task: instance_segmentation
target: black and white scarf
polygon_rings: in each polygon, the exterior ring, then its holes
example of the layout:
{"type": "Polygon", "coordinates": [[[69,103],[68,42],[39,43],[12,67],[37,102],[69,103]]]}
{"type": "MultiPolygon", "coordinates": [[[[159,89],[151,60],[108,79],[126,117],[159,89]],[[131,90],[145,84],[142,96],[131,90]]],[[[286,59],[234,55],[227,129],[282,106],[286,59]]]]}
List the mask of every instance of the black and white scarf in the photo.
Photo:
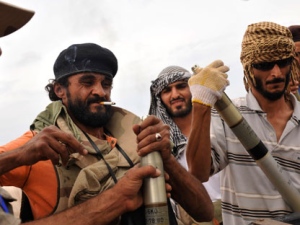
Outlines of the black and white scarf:
{"type": "Polygon", "coordinates": [[[184,150],[187,143],[187,139],[182,133],[178,127],[174,122],[168,113],[165,107],[161,101],[160,95],[161,91],[165,88],[170,84],[180,80],[185,80],[191,78],[191,73],[185,69],[181,67],[177,66],[169,66],[162,71],[158,76],[157,80],[152,81],[152,85],[150,87],[151,99],[151,103],[149,111],[149,115],[154,115],[161,119],[164,123],[169,125],[171,134],[171,140],[174,144],[174,148],[173,148],[172,152],[176,158],[179,158],[181,154],[184,150]]]}

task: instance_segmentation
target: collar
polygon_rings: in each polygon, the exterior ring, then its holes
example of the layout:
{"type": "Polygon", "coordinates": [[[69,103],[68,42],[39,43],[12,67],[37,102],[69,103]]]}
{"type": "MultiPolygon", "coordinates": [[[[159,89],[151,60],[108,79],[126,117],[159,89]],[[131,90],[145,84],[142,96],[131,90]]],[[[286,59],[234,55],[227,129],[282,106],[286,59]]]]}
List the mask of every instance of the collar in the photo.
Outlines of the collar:
{"type": "MultiPolygon", "coordinates": [[[[252,110],[259,112],[263,112],[263,111],[260,106],[257,100],[254,96],[250,89],[246,96],[246,98],[247,106],[252,110]]],[[[300,103],[297,99],[294,94],[289,94],[290,99],[294,109],[292,116],[292,117],[300,123],[300,103]]]]}

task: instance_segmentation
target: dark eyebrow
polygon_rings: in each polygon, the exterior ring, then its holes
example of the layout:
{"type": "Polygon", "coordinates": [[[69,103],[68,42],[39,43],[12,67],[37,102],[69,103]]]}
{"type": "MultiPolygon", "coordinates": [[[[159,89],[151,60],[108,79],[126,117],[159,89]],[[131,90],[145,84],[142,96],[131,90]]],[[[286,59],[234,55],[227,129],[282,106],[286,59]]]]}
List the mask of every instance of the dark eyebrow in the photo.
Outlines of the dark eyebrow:
{"type": "Polygon", "coordinates": [[[106,75],[104,80],[113,82],[113,78],[107,76],[106,75]]]}
{"type": "Polygon", "coordinates": [[[167,86],[161,90],[163,91],[161,92],[169,90],[172,88],[169,86],[167,86]]]}
{"type": "Polygon", "coordinates": [[[91,74],[85,74],[81,76],[80,75],[79,81],[82,81],[88,79],[95,79],[95,75],[91,74]]]}
{"type": "Polygon", "coordinates": [[[188,82],[184,81],[183,82],[177,83],[176,86],[179,85],[188,85],[188,82]]]}

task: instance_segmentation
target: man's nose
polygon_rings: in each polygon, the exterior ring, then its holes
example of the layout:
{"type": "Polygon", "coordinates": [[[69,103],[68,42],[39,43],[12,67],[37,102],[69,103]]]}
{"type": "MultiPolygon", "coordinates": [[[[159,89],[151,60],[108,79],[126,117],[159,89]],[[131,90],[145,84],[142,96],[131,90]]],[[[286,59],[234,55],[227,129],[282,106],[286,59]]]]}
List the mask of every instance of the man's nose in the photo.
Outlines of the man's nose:
{"type": "Polygon", "coordinates": [[[280,68],[276,63],[273,68],[271,70],[271,75],[277,77],[282,75],[282,73],[280,68]]]}
{"type": "Polygon", "coordinates": [[[93,89],[92,94],[96,94],[100,96],[100,97],[104,97],[106,94],[106,93],[103,87],[102,88],[102,84],[98,84],[94,86],[93,89]]]}
{"type": "Polygon", "coordinates": [[[177,98],[179,96],[179,92],[178,92],[177,88],[172,88],[171,93],[171,97],[173,98],[177,98]]]}

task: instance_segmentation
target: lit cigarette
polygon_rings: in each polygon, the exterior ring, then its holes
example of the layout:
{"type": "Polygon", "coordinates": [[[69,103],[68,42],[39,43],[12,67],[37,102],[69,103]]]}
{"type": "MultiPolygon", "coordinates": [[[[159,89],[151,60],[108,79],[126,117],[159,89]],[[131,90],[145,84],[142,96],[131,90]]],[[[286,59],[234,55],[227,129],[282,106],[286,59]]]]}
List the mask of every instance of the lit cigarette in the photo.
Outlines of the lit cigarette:
{"type": "Polygon", "coordinates": [[[113,102],[100,102],[100,104],[105,105],[115,105],[117,103],[113,102]]]}

